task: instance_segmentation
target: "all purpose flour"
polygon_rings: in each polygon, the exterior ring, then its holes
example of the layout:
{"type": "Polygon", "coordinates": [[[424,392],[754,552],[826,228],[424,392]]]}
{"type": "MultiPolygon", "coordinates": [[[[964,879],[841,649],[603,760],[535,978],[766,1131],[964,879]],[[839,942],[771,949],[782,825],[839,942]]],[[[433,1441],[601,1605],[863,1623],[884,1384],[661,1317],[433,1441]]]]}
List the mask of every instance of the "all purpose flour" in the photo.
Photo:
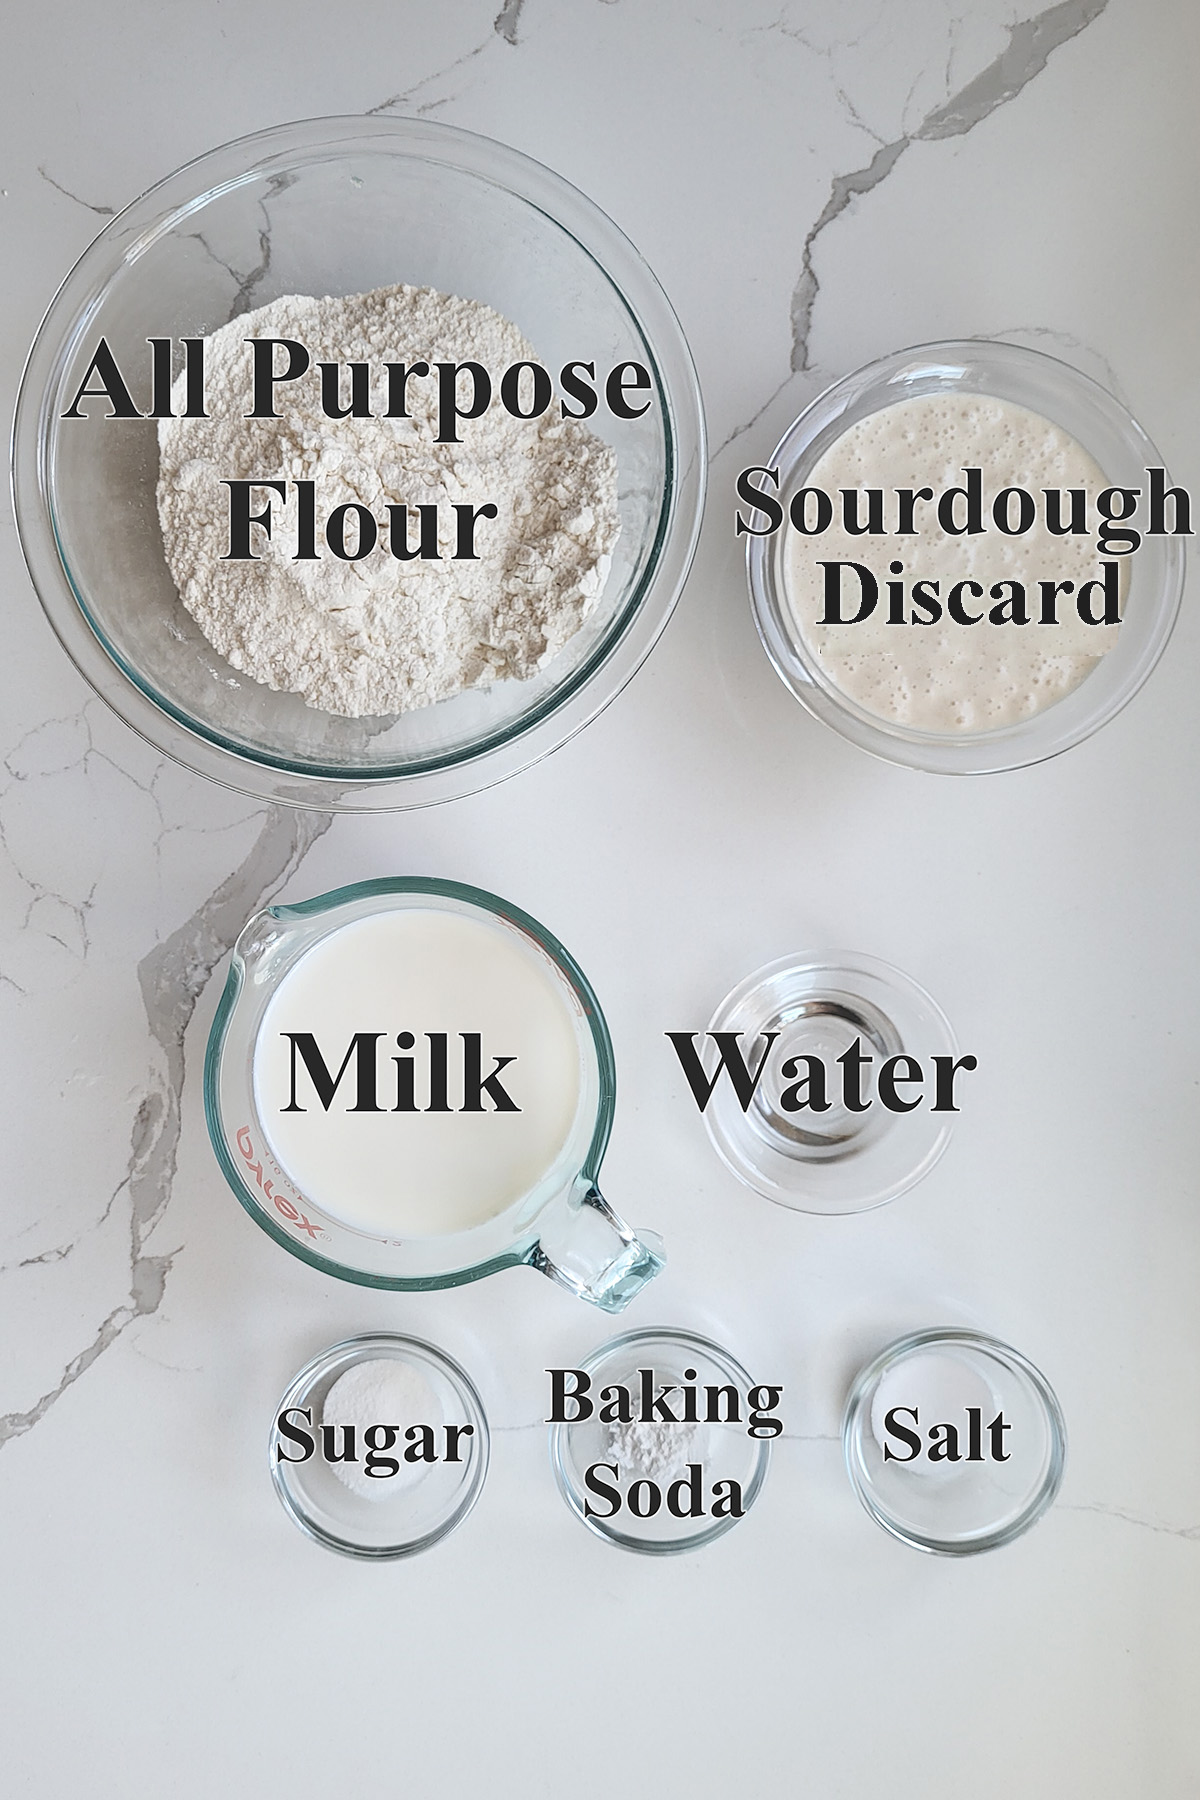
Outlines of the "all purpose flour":
{"type": "MultiPolygon", "coordinates": [[[[476,362],[494,373],[537,356],[515,325],[481,303],[401,285],[347,298],[282,297],[218,329],[205,343],[207,418],[160,419],[158,509],[168,565],[184,604],[217,650],[236,668],[273,689],[298,693],[313,707],[351,717],[401,713],[501,679],[528,679],[569,642],[602,591],[619,529],[615,455],[590,429],[553,409],[526,421],[495,405],[460,426],[462,442],[437,442],[436,381],[407,383],[408,418],[330,418],[321,410],[317,363],[362,361],[381,371],[385,361],[476,362]],[[388,504],[407,505],[410,543],[418,543],[417,506],[438,504],[438,560],[397,560],[384,545],[357,561],[339,561],[319,535],[316,559],[297,560],[293,500],[272,499],[277,517],[270,537],[255,527],[254,560],[228,560],[231,480],[315,482],[317,521],[347,502],[357,502],[386,524],[388,504]],[[275,385],[276,418],[251,418],[250,338],[291,339],[310,350],[313,377],[275,385]],[[476,560],[457,559],[456,503],[496,505],[498,517],[480,519],[475,536],[476,560]]],[[[183,408],[183,375],[173,393],[176,411],[183,408]]]]}

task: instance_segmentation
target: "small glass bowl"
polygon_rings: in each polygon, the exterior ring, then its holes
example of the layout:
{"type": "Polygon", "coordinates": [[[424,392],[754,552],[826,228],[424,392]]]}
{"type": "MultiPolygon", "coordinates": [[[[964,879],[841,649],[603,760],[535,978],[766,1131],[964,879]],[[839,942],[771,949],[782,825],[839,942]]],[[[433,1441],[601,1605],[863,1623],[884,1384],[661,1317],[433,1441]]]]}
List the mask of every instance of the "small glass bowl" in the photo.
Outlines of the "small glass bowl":
{"type": "MultiPolygon", "coordinates": [[[[1082,741],[1119,712],[1146,680],[1167,645],[1179,608],[1184,578],[1184,549],[1178,536],[1146,537],[1128,563],[1128,586],[1118,641],[1075,688],[1039,713],[1002,727],[977,732],[943,733],[918,730],[869,712],[836,687],[803,641],[787,599],[784,564],[788,523],[771,536],[748,538],[747,565],[752,608],[760,637],[776,672],[805,708],[857,746],[893,763],[935,772],[959,774],[998,772],[1043,761],[1082,741]]],[[[1058,424],[1089,452],[1112,484],[1145,489],[1147,466],[1162,466],[1161,457],[1141,427],[1113,396],[1078,370],[1043,353],[999,341],[967,340],[939,342],[895,352],[840,379],[821,394],[788,429],[769,462],[779,473],[778,497],[784,508],[834,441],[859,420],[897,402],[937,393],[981,394],[1019,405],[1058,424]]]]}
{"type": "Polygon", "coordinates": [[[848,1396],[843,1423],[843,1448],[849,1477],[866,1511],[887,1532],[913,1548],[959,1557],[1002,1546],[1025,1532],[1051,1505],[1062,1483],[1067,1433],[1057,1398],[1041,1373],[1019,1353],[991,1337],[966,1329],[923,1330],[892,1343],[859,1373],[848,1396]],[[959,1460],[929,1460],[930,1427],[954,1426],[955,1441],[941,1434],[938,1448],[957,1450],[959,1460]],[[906,1461],[913,1443],[886,1428],[893,1407],[904,1430],[921,1440],[922,1450],[906,1461]],[[1002,1414],[1004,1428],[994,1435],[989,1429],[1002,1414]],[[990,1452],[998,1445],[1006,1460],[994,1460],[990,1452]],[[884,1460],[884,1442],[894,1455],[884,1460]]]}
{"type": "Polygon", "coordinates": [[[295,1377],[277,1407],[270,1435],[270,1465],[273,1484],[286,1511],[302,1531],[324,1547],[364,1560],[394,1560],[432,1547],[462,1523],[478,1499],[488,1468],[490,1440],[486,1416],[477,1390],[465,1371],[445,1353],[421,1340],[394,1333],[365,1334],[336,1344],[312,1359],[295,1377]],[[415,1367],[434,1392],[442,1417],[428,1422],[440,1431],[444,1424],[471,1425],[472,1432],[457,1439],[462,1461],[429,1463],[418,1478],[383,1498],[362,1499],[343,1483],[318,1452],[305,1461],[288,1460],[295,1450],[280,1434],[278,1420],[286,1410],[311,1408],[312,1424],[298,1423],[318,1439],[324,1402],[335,1382],[357,1363],[388,1358],[415,1367]]]}
{"type": "Polygon", "coordinates": [[[722,1000],[707,1031],[701,1058],[710,1077],[717,1066],[712,1033],[738,1032],[741,1056],[751,1071],[763,1070],[745,1111],[727,1071],[719,1076],[703,1115],[711,1142],[723,1162],[747,1187],[780,1204],[809,1213],[844,1214],[877,1208],[911,1188],[934,1167],[949,1143],[954,1113],[932,1111],[932,1056],[957,1056],[952,1027],[934,1000],[914,980],[881,960],[853,953],[832,950],[818,955],[785,957],[753,972],[722,1000]],[[873,1079],[882,1060],[902,1053],[917,1058],[925,1075],[922,1104],[911,1112],[891,1113],[879,1102],[873,1079]],[[788,1112],[779,1101],[796,1072],[783,1075],[782,1064],[802,1055],[821,1056],[829,1075],[830,1110],[788,1112]],[[841,1077],[835,1061],[859,1038],[873,1063],[862,1079],[872,1103],[866,1112],[849,1111],[836,1096],[841,1077]],[[779,1034],[769,1052],[766,1033],[779,1034]]]}
{"type": "MultiPolygon", "coordinates": [[[[735,1387],[741,1396],[742,1420],[643,1427],[654,1435],[650,1446],[624,1445],[612,1426],[593,1418],[551,1425],[549,1446],[551,1463],[560,1492],[574,1514],[597,1536],[623,1549],[656,1556],[695,1550],[723,1535],[739,1522],[739,1515],[678,1518],[670,1509],[672,1491],[678,1483],[697,1479],[705,1507],[712,1501],[714,1483],[735,1481],[740,1489],[742,1514],[748,1511],[762,1488],[770,1460],[770,1439],[747,1435],[746,1396],[755,1384],[731,1354],[706,1338],[675,1328],[642,1328],[606,1342],[579,1365],[591,1379],[590,1398],[595,1402],[602,1387],[612,1384],[639,1386],[639,1370],[652,1369],[655,1394],[668,1384],[694,1383],[700,1395],[706,1385],[735,1387]],[[603,1486],[620,1491],[623,1505],[610,1519],[597,1514],[613,1500],[587,1487],[589,1468],[616,1464],[618,1475],[603,1474],[603,1486]],[[640,1517],[630,1506],[652,1507],[656,1491],[660,1504],[640,1517]],[[699,1465],[699,1478],[690,1477],[688,1465],[699,1465]]],[[[677,1505],[682,1508],[684,1495],[676,1492],[677,1505]]]]}
{"type": "Polygon", "coordinates": [[[214,150],[165,179],[109,223],[66,278],[38,330],[22,381],[13,434],[13,497],[25,560],[51,625],[81,673],[117,713],[156,748],[215,781],[272,800],[324,809],[380,810],[432,803],[486,787],[545,755],[594,718],[629,680],[663,630],[689,569],[700,526],[706,469],[700,388],[680,326],[653,274],[619,229],[587,198],[541,164],[486,138],[421,118],[346,117],[278,126],[214,150]],[[402,282],[485,302],[518,324],[552,372],[574,359],[595,360],[598,376],[622,361],[639,361],[651,371],[651,403],[641,418],[616,422],[601,407],[590,423],[617,454],[621,531],[604,591],[582,628],[535,678],[495,683],[394,718],[337,718],[251,680],[214,651],[180,601],[165,560],[156,507],[157,437],[153,419],[112,420],[93,402],[94,416],[62,420],[103,334],[143,411],[149,406],[149,337],[198,337],[283,294],[347,295],[402,282]]]}

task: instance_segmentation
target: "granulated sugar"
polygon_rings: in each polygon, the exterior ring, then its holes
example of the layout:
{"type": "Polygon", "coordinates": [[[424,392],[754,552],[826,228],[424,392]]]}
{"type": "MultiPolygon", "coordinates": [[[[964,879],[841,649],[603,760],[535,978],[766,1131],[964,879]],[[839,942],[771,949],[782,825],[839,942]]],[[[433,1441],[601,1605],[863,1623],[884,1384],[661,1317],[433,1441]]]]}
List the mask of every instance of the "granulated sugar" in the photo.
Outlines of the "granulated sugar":
{"type": "Polygon", "coordinates": [[[338,1479],[358,1497],[374,1501],[387,1499],[421,1478],[430,1466],[424,1461],[408,1461],[405,1456],[405,1431],[412,1425],[438,1426],[442,1421],[442,1408],[435,1392],[421,1371],[405,1360],[387,1357],[356,1362],[333,1384],[322,1406],[321,1423],[324,1427],[352,1427],[355,1434],[355,1460],[334,1461],[330,1466],[338,1479]],[[367,1473],[367,1456],[371,1453],[364,1436],[374,1426],[397,1427],[397,1442],[386,1454],[400,1464],[398,1470],[384,1475],[367,1473]]]}

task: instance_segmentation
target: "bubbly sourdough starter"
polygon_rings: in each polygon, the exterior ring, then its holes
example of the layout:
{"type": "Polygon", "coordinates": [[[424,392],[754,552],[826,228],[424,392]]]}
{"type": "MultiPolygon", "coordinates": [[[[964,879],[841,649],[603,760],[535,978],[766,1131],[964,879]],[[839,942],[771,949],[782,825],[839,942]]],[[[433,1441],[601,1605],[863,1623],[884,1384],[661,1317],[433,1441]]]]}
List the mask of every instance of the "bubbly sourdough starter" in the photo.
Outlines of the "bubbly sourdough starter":
{"type": "Polygon", "coordinates": [[[450,1235],[490,1220],[536,1186],[555,1164],[573,1133],[581,1092],[580,1058],[571,1010],[561,985],[539,956],[498,924],[433,907],[393,910],[355,921],[319,940],[284,977],[265,1012],[255,1045],[252,1071],[256,1102],[272,1152],[300,1192],[329,1215],[364,1233],[385,1238],[450,1235]],[[378,1112],[355,1112],[356,1070],[352,1059],[326,1112],[302,1063],[298,1065],[296,1097],[305,1110],[290,1112],[292,1047],[287,1032],[312,1032],[330,1076],[335,1078],[356,1032],[383,1032],[376,1051],[378,1112]],[[496,1111],[485,1092],[480,1111],[463,1112],[463,1032],[481,1034],[484,1077],[501,1055],[515,1058],[498,1077],[519,1111],[496,1111]],[[415,1106],[425,1109],[431,1097],[429,1032],[447,1034],[447,1099],[452,1111],[397,1111],[397,1055],[413,1058],[415,1106]],[[395,1040],[406,1031],[416,1040],[406,1051],[395,1040]]]}
{"type": "MultiPolygon", "coordinates": [[[[787,529],[783,548],[785,592],[803,642],[833,685],[866,710],[886,720],[930,732],[967,733],[1008,725],[1041,711],[1077,686],[1115,642],[1119,626],[1089,625],[1079,618],[1074,595],[1059,596],[1056,625],[981,622],[967,627],[943,617],[934,625],[887,623],[889,563],[902,561],[907,592],[915,579],[939,580],[942,602],[955,581],[975,580],[987,591],[998,581],[1021,581],[1027,589],[1031,622],[1038,618],[1038,580],[1074,581],[1076,589],[1101,575],[1094,528],[1085,536],[1054,536],[1045,528],[1041,489],[1085,488],[1094,516],[1094,498],[1109,480],[1075,438],[1038,414],[996,398],[948,392],[900,401],[857,422],[832,444],[807,476],[804,485],[825,490],[835,503],[834,524],[818,537],[787,529]],[[842,527],[840,488],[883,488],[886,519],[895,523],[895,487],[931,487],[935,495],[964,484],[964,467],[982,469],[984,533],[949,537],[938,528],[935,504],[916,503],[917,535],[853,536],[842,527]],[[822,626],[825,574],[821,561],[855,561],[871,569],[879,583],[879,602],[873,614],[859,623],[822,626]],[[1038,518],[1027,535],[1007,537],[996,529],[989,514],[993,495],[1009,486],[1025,488],[1038,503],[1038,518]]],[[[845,573],[843,610],[851,619],[858,606],[858,578],[845,573]]],[[[996,602],[971,598],[966,604],[976,613],[996,602]]]]}

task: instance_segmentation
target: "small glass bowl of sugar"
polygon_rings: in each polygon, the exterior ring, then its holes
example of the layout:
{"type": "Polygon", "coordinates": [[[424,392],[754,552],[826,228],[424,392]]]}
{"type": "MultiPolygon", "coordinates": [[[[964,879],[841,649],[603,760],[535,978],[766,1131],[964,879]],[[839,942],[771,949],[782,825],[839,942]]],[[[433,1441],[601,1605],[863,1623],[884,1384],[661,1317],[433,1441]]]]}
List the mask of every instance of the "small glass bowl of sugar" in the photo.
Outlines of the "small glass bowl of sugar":
{"type": "Polygon", "coordinates": [[[480,1396],[466,1372],[444,1352],[418,1339],[390,1332],[353,1337],[321,1352],[298,1373],[279,1402],[272,1422],[269,1453],[272,1481],[286,1512],[309,1537],[327,1548],[365,1560],[394,1560],[432,1547],[462,1523],[478,1499],[489,1464],[489,1431],[480,1396]]]}

